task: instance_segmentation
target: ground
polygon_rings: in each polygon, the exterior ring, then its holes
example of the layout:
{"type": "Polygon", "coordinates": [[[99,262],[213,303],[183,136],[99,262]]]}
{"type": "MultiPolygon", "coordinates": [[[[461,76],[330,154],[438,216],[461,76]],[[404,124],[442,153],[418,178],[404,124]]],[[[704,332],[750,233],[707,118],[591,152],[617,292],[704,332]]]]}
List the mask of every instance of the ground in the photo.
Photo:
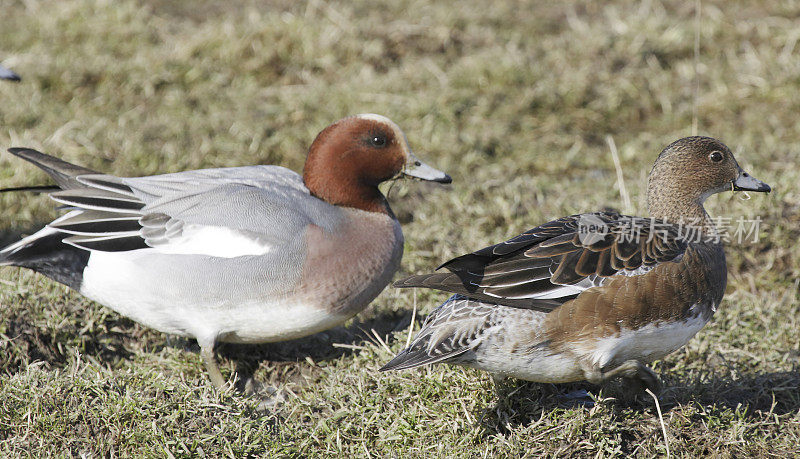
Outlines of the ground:
{"type": "MultiPolygon", "coordinates": [[[[701,2],[544,2],[308,1],[20,1],[0,0],[0,61],[23,76],[22,83],[0,82],[0,147],[30,146],[91,168],[119,175],[144,175],[209,167],[275,163],[300,171],[306,149],[318,131],[343,116],[365,112],[385,113],[402,127],[419,157],[453,175],[452,186],[402,181],[384,188],[406,234],[406,252],[399,276],[429,271],[446,259],[491,244],[558,216],[610,207],[643,215],[645,178],[658,152],[669,142],[694,132],[719,138],[729,145],[746,171],[774,186],[772,195],[721,194],[708,200],[709,212],[732,220],[761,218],[757,239],[728,244],[729,281],[726,296],[714,319],[687,346],[654,365],[667,386],[660,397],[666,440],[652,398],[626,402],[618,385],[505,383],[502,401],[485,373],[446,366],[380,374],[377,369],[403,347],[410,329],[447,296],[436,292],[386,289],[373,304],[344,327],[287,344],[219,347],[218,355],[226,376],[234,372],[288,388],[287,402],[277,412],[260,411],[258,400],[235,392],[216,394],[207,380],[195,342],[146,329],[38,275],[14,268],[0,268],[0,455],[189,456],[303,455],[394,456],[651,456],[669,453],[675,456],[789,456],[800,453],[800,294],[798,288],[800,244],[800,131],[796,122],[800,107],[800,4],[776,0],[736,2],[701,2]],[[609,141],[616,147],[624,186],[619,182],[609,141]],[[593,399],[574,399],[568,394],[587,389],[593,399]]],[[[31,232],[57,213],[43,195],[9,193],[0,196],[0,238],[4,243],[31,232]]],[[[0,187],[48,183],[45,175],[5,152],[0,155],[0,187]]]]}

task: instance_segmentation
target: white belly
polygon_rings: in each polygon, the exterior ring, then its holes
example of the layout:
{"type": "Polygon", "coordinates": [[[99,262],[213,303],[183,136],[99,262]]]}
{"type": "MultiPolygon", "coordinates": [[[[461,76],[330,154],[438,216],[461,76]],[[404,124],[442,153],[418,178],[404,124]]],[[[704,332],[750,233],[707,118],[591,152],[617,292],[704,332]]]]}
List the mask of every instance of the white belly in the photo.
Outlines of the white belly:
{"type": "Polygon", "coordinates": [[[159,331],[206,340],[255,343],[281,341],[306,336],[341,324],[358,311],[343,314],[331,313],[321,302],[325,300],[298,294],[278,296],[259,291],[256,279],[251,290],[242,292],[235,289],[205,289],[201,273],[190,283],[185,282],[186,276],[177,277],[175,271],[147,265],[136,252],[116,253],[93,252],[85,269],[80,293],[134,320],[159,331]]]}
{"type": "Polygon", "coordinates": [[[203,342],[229,341],[251,343],[280,341],[302,337],[339,325],[366,307],[385,287],[398,267],[403,247],[402,233],[396,220],[385,215],[345,209],[351,215],[337,233],[329,234],[311,224],[302,236],[306,238],[306,251],[293,257],[271,258],[275,253],[236,257],[222,257],[206,254],[166,253],[158,249],[143,249],[126,252],[92,252],[84,272],[80,291],[84,295],[140,323],[163,332],[194,337],[203,342]]]}
{"type": "Polygon", "coordinates": [[[699,315],[695,317],[680,321],[650,324],[635,330],[623,329],[616,335],[584,343],[582,353],[586,360],[599,368],[614,367],[628,360],[636,360],[643,363],[648,363],[663,357],[685,345],[708,321],[699,315]]]}
{"type": "Polygon", "coordinates": [[[538,311],[505,309],[507,313],[501,322],[487,330],[476,352],[465,355],[461,364],[498,374],[541,383],[562,383],[582,380],[586,378],[581,362],[587,362],[598,368],[611,369],[628,360],[637,360],[645,364],[661,358],[685,345],[707,322],[701,315],[682,321],[648,325],[635,330],[623,329],[616,335],[598,339],[588,339],[574,344],[571,352],[555,352],[548,346],[545,336],[541,333],[545,314],[538,311]]]}

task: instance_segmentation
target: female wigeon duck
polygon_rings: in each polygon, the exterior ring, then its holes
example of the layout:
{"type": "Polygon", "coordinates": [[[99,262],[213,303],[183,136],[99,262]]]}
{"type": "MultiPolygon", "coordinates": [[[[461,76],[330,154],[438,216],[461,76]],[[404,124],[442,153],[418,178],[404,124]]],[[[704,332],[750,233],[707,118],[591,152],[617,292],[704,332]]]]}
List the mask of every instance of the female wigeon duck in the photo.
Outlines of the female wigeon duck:
{"type": "Polygon", "coordinates": [[[626,216],[610,212],[589,213],[565,217],[537,227],[504,242],[450,260],[441,266],[450,272],[413,276],[394,284],[400,287],[425,287],[456,293],[428,316],[421,330],[410,345],[381,369],[396,370],[443,362],[486,370],[498,379],[507,376],[543,383],[558,383],[585,380],[596,384],[618,376],[656,391],[661,386],[658,377],[645,365],[680,348],[707,323],[721,303],[726,284],[727,270],[723,246],[713,222],[703,207],[704,199],[717,192],[736,190],[769,192],[771,187],[744,172],[727,146],[709,137],[688,137],[670,144],[660,153],[650,174],[647,199],[650,218],[626,216]]]}
{"type": "Polygon", "coordinates": [[[403,252],[403,231],[377,185],[400,175],[444,183],[452,181],[448,175],[417,160],[399,127],[386,117],[368,114],[344,118],[323,130],[310,147],[302,176],[280,166],[254,166],[199,170],[147,177],[123,178],[97,173],[30,149],[15,148],[8,151],[40,167],[54,179],[62,191],[51,192],[50,197],[70,211],[31,236],[0,250],[0,264],[30,268],[136,321],[160,331],[195,338],[212,381],[219,388],[225,383],[212,353],[216,342],[258,343],[283,341],[306,336],[341,324],[365,308],[382,291],[398,268],[403,252]]]}

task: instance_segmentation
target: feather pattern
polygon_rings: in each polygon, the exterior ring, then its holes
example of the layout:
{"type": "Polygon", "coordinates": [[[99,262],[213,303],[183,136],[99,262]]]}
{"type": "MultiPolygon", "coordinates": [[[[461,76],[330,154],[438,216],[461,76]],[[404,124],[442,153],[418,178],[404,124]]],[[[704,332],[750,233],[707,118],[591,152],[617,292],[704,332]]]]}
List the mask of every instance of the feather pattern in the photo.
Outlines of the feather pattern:
{"type": "Polygon", "coordinates": [[[451,272],[413,276],[397,282],[396,287],[427,287],[464,295],[491,303],[549,312],[589,288],[602,285],[605,279],[616,275],[635,276],[644,274],[660,263],[677,261],[688,247],[680,227],[657,219],[626,216],[611,211],[568,216],[539,226],[506,241],[451,260],[440,266],[451,272]]]}
{"type": "Polygon", "coordinates": [[[754,191],[769,191],[771,187],[748,176],[738,165],[729,149],[718,141],[703,136],[680,139],[661,151],[648,179],[648,212],[656,218],[629,217],[612,211],[569,216],[541,225],[506,241],[451,260],[442,265],[448,272],[415,276],[397,282],[400,287],[426,287],[457,293],[433,312],[412,344],[383,369],[398,369],[442,361],[532,381],[554,383],[584,380],[597,384],[618,376],[639,380],[655,392],[659,386],[658,377],[644,365],[680,348],[712,318],[724,295],[728,275],[724,250],[713,221],[702,206],[703,200],[714,193],[733,188],[739,183],[754,191]],[[709,164],[710,154],[727,159],[723,166],[709,164]],[[667,221],[690,222],[687,226],[673,225],[667,221]]]}
{"type": "Polygon", "coordinates": [[[482,336],[492,327],[496,308],[473,301],[461,295],[454,295],[430,314],[412,343],[403,351],[379,370],[384,371],[405,369],[423,365],[454,360],[480,345],[482,336]]]}
{"type": "Polygon", "coordinates": [[[124,178],[107,175],[70,165],[69,175],[59,172],[65,167],[60,160],[31,150],[18,150],[15,154],[35,161],[53,175],[63,189],[49,194],[52,199],[71,211],[47,226],[68,235],[65,242],[75,247],[89,250],[115,252],[161,247],[168,252],[187,253],[197,248],[196,239],[205,243],[222,239],[238,244],[239,250],[233,254],[264,253],[272,246],[289,246],[297,243],[296,239],[307,225],[314,224],[330,232],[340,224],[339,212],[330,212],[330,204],[311,198],[299,175],[286,169],[273,166],[258,166],[205,170],[138,178],[124,178]],[[290,204],[301,200],[309,204],[304,210],[290,204]],[[297,231],[284,231],[287,226],[293,226],[297,231]],[[215,203],[225,202],[224,211],[215,203]],[[241,215],[239,219],[230,219],[228,215],[241,215]],[[270,223],[279,220],[279,226],[270,223]]]}

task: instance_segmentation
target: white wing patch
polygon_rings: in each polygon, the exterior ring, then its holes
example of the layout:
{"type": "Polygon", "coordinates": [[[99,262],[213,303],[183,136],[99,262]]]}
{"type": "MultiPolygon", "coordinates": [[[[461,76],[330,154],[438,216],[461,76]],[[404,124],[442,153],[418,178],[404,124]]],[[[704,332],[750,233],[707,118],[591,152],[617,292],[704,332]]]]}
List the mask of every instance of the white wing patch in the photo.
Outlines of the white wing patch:
{"type": "MultiPolygon", "coordinates": [[[[603,285],[607,279],[593,274],[573,284],[553,284],[552,288],[532,294],[512,295],[505,294],[500,295],[487,291],[482,292],[488,296],[509,299],[528,299],[539,300],[556,299],[579,294],[587,289],[603,285]]],[[[520,282],[507,284],[498,286],[507,286],[520,285],[534,281],[548,278],[546,277],[533,277],[520,282]]],[[[481,287],[483,286],[471,282],[471,284],[481,287]]],[[[499,285],[492,285],[493,288],[499,285]]]]}
{"type": "Polygon", "coordinates": [[[159,253],[191,255],[204,255],[225,258],[232,258],[242,256],[251,256],[264,255],[272,250],[271,244],[259,239],[250,233],[217,226],[193,225],[185,225],[179,236],[170,239],[165,243],[157,244],[151,249],[159,253]]]}

